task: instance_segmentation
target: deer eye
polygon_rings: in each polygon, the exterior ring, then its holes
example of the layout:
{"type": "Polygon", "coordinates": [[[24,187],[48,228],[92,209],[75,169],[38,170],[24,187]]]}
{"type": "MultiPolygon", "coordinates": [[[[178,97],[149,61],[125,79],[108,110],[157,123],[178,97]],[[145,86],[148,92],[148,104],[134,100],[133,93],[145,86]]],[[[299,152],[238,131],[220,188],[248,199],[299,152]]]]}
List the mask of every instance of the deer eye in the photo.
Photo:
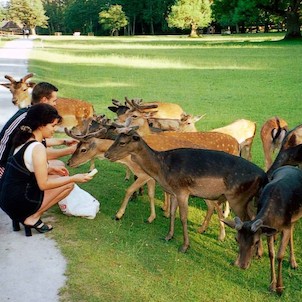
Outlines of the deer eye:
{"type": "Polygon", "coordinates": [[[126,145],[125,142],[120,142],[120,146],[125,146],[126,145]]]}
{"type": "Polygon", "coordinates": [[[81,149],[81,153],[86,153],[87,151],[87,149],[81,149]]]}

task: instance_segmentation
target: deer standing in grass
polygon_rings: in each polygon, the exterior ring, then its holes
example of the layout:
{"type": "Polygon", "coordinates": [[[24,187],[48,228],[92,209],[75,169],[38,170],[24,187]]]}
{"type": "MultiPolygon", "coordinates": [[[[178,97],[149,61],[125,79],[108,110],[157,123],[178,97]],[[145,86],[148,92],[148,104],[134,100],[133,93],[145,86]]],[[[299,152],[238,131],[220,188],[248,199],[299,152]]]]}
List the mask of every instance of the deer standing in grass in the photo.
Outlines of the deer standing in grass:
{"type": "Polygon", "coordinates": [[[192,195],[212,200],[216,200],[222,197],[228,200],[233,211],[242,219],[247,219],[254,216],[250,203],[268,181],[264,171],[252,163],[240,157],[235,156],[219,151],[185,148],[169,150],[170,151],[155,151],[146,144],[142,137],[138,135],[135,131],[131,130],[120,134],[112,145],[105,154],[105,157],[112,161],[115,161],[130,155],[132,160],[138,164],[144,171],[158,182],[162,186],[164,190],[172,195],[170,225],[170,229],[165,239],[172,240],[174,233],[176,208],[179,207],[181,221],[183,228],[183,245],[178,249],[182,252],[186,252],[189,247],[189,240],[187,227],[188,201],[189,196],[192,195]]]}

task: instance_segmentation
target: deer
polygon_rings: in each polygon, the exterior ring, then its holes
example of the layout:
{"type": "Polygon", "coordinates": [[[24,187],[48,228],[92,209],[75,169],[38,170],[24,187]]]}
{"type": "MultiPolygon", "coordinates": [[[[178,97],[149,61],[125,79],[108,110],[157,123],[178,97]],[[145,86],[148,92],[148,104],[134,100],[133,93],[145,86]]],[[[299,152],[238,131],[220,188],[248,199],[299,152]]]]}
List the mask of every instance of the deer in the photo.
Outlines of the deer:
{"type": "MultiPolygon", "coordinates": [[[[137,132],[146,139],[153,135],[161,141],[165,137],[167,137],[189,141],[193,144],[198,144],[198,148],[217,150],[224,151],[231,154],[239,156],[240,152],[239,149],[239,145],[236,139],[229,135],[221,133],[211,132],[183,132],[167,131],[156,133],[152,132],[151,128],[147,120],[141,115],[133,115],[130,120],[130,124],[133,126],[138,126],[137,132]]],[[[214,203],[205,199],[208,209],[206,216],[203,223],[198,229],[198,233],[204,233],[208,227],[210,221],[215,209],[219,218],[228,216],[229,210],[229,204],[224,200],[220,200],[214,203]],[[224,214],[219,206],[225,205],[225,209],[224,214]]],[[[162,208],[166,217],[170,217],[170,194],[165,193],[165,199],[162,208]]],[[[223,223],[220,224],[221,231],[218,240],[224,240],[225,234],[223,223]]]]}
{"type": "Polygon", "coordinates": [[[270,180],[271,176],[276,169],[282,166],[287,165],[297,166],[301,166],[302,162],[302,124],[288,131],[283,140],[279,151],[273,163],[266,173],[270,180]]]}
{"type": "Polygon", "coordinates": [[[210,131],[217,132],[228,134],[236,138],[240,146],[240,156],[244,157],[250,161],[252,160],[252,156],[251,151],[253,140],[255,136],[256,130],[256,123],[245,119],[239,119],[230,124],[223,127],[213,129],[210,131]]]}
{"type": "Polygon", "coordinates": [[[253,220],[249,220],[242,222],[239,217],[235,217],[234,221],[225,221],[226,224],[237,230],[237,239],[239,246],[239,254],[235,264],[241,268],[245,269],[249,267],[254,250],[258,243],[262,234],[267,236],[267,241],[269,253],[271,277],[270,284],[270,290],[282,294],[284,288],[282,274],[282,264],[284,257],[286,248],[289,243],[290,250],[290,264],[293,269],[298,268],[294,253],[294,244],[293,235],[294,225],[302,216],[302,171],[298,168],[291,166],[281,166],[272,173],[269,183],[264,187],[259,199],[257,214],[253,220]],[[276,233],[281,233],[281,240],[279,249],[277,254],[278,268],[276,277],[275,266],[275,252],[274,248],[275,236],[276,233]]]}
{"type": "MultiPolygon", "coordinates": [[[[206,115],[199,116],[195,116],[188,114],[183,113],[180,118],[173,119],[165,118],[161,118],[153,119],[150,112],[146,112],[140,108],[140,104],[137,100],[133,100],[129,101],[127,98],[127,102],[130,103],[133,109],[128,111],[123,114],[118,116],[118,120],[121,122],[124,122],[126,118],[133,117],[131,118],[143,117],[148,120],[149,125],[151,124],[152,126],[159,127],[163,130],[182,132],[198,132],[195,126],[196,122],[206,115]]],[[[239,119],[232,123],[223,127],[217,128],[210,130],[213,132],[217,132],[226,134],[230,135],[235,138],[238,142],[240,147],[240,156],[241,156],[251,161],[252,160],[251,149],[253,141],[256,131],[256,123],[245,119],[239,119]]]]}
{"type": "MultiPolygon", "coordinates": [[[[56,108],[63,119],[62,123],[60,125],[56,130],[62,132],[65,127],[70,128],[77,126],[82,126],[83,120],[93,116],[95,113],[93,105],[85,101],[77,99],[65,98],[58,98],[56,102],[56,108]]],[[[9,89],[12,94],[12,101],[15,106],[22,108],[29,106],[31,103],[31,94],[30,89],[35,87],[36,83],[26,81],[35,75],[33,73],[29,73],[23,77],[18,81],[11,76],[5,74],[5,78],[11,82],[9,83],[1,83],[1,85],[9,89]]]]}
{"type": "Polygon", "coordinates": [[[243,158],[220,151],[212,150],[188,148],[182,148],[165,151],[157,151],[151,148],[139,134],[132,129],[123,129],[114,142],[105,154],[105,157],[111,161],[116,161],[130,155],[132,160],[138,164],[144,171],[158,182],[163,187],[164,191],[172,195],[171,204],[170,229],[165,239],[167,242],[173,238],[175,225],[175,216],[176,208],[179,207],[180,217],[183,229],[183,243],[179,250],[181,252],[186,252],[190,246],[187,227],[188,201],[189,196],[192,195],[211,200],[227,199],[236,215],[243,219],[248,219],[254,217],[251,206],[251,202],[253,198],[258,196],[259,192],[268,181],[265,172],[260,168],[254,164],[243,158]]]}
{"type": "MultiPolygon", "coordinates": [[[[204,133],[198,140],[195,132],[192,140],[175,137],[169,136],[171,135],[163,136],[149,135],[145,136],[146,141],[154,148],[160,151],[183,147],[206,148],[213,148],[227,151],[239,155],[239,147],[237,141],[233,138],[227,135],[218,133],[210,133],[204,133]]],[[[89,133],[86,137],[80,136],[75,136],[69,131],[65,132],[72,137],[78,139],[80,142],[77,149],[68,162],[71,167],[75,167],[94,157],[100,158],[104,158],[104,153],[107,149],[102,146],[98,146],[103,144],[103,139],[94,140],[89,133]]],[[[220,219],[225,218],[226,214],[223,213],[219,206],[223,202],[217,201],[217,203],[205,200],[208,207],[206,217],[197,232],[202,233],[207,229],[211,217],[215,209],[217,212],[220,219]]],[[[125,212],[126,207],[130,197],[130,192],[127,191],[127,197],[126,195],[120,209],[116,215],[116,219],[121,219],[125,212]]],[[[165,194],[165,206],[163,207],[166,217],[170,217],[170,209],[167,203],[168,196],[165,194]]],[[[224,224],[220,222],[220,232],[218,238],[220,240],[224,240],[225,236],[225,231],[224,224]]],[[[135,185],[137,190],[139,187],[134,184],[128,190],[133,192],[135,185]]],[[[155,218],[152,214],[152,218],[148,219],[149,222],[155,218]]],[[[140,184],[141,184],[140,180],[134,181],[140,184]]],[[[97,134],[98,138],[100,138],[99,134],[97,134]]],[[[116,135],[113,135],[113,140],[116,135]]],[[[133,125],[132,125],[132,127],[138,127],[133,125]]],[[[130,125],[131,121],[127,124],[130,125]]],[[[114,125],[118,127],[115,123],[114,125]]]]}
{"type": "Polygon", "coordinates": [[[120,122],[125,122],[127,118],[138,113],[143,113],[148,114],[148,118],[151,119],[153,124],[155,124],[157,120],[159,124],[163,120],[168,120],[162,126],[161,130],[171,130],[175,128],[185,114],[183,110],[179,105],[174,103],[154,102],[148,102],[144,103],[142,99],[133,99],[129,100],[126,96],[124,105],[120,102],[116,100],[112,100],[113,106],[109,106],[108,109],[116,113],[118,118],[120,122]]]}
{"type": "Polygon", "coordinates": [[[286,121],[276,116],[268,119],[263,125],[261,129],[260,134],[264,154],[265,164],[265,172],[269,169],[273,162],[272,158],[275,151],[280,149],[283,140],[288,130],[288,125],[286,121]]]}

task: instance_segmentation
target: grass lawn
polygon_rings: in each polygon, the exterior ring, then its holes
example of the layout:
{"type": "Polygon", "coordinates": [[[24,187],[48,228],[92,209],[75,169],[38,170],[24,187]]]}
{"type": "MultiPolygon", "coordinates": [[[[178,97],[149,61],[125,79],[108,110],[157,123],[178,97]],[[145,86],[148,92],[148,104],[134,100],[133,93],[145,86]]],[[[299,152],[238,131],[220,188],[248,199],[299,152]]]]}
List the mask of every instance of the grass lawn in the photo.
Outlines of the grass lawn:
{"type": "MultiPolygon", "coordinates": [[[[207,130],[226,125],[241,117],[257,122],[257,132],[253,146],[253,162],[263,167],[264,163],[259,134],[262,124],[270,117],[277,115],[286,120],[291,128],[301,123],[302,53],[302,42],[281,42],[282,34],[253,34],[228,36],[208,36],[198,39],[165,36],[159,37],[38,37],[29,64],[29,71],[35,73],[34,82],[47,81],[57,85],[61,96],[79,98],[92,102],[98,114],[104,113],[110,117],[115,115],[107,109],[113,98],[123,101],[125,96],[129,98],[139,97],[146,101],[158,101],[179,103],[187,113],[207,115],[196,125],[199,130],[207,130]]],[[[120,222],[112,219],[118,208],[129,183],[124,181],[124,168],[118,164],[98,160],[97,165],[99,172],[91,182],[81,186],[101,201],[101,211],[94,220],[63,216],[57,206],[48,212],[54,221],[55,230],[50,235],[56,240],[68,262],[67,274],[68,282],[61,292],[62,301],[235,301],[300,301],[302,297],[301,287],[302,275],[300,270],[294,271],[290,269],[287,254],[283,270],[285,290],[281,298],[268,292],[270,273],[266,247],[263,259],[254,261],[247,271],[229,265],[236,258],[237,248],[233,230],[227,229],[227,239],[223,242],[218,242],[218,217],[213,217],[209,230],[203,235],[197,234],[196,230],[205,215],[205,204],[200,198],[191,198],[189,212],[189,232],[191,247],[186,254],[180,254],[176,251],[182,242],[182,228],[178,218],[174,241],[167,243],[162,240],[168,231],[169,221],[163,217],[160,208],[163,196],[160,186],[156,191],[157,218],[151,225],[144,223],[149,214],[148,198],[144,196],[129,204],[124,218],[120,222]]],[[[296,225],[295,238],[296,253],[298,264],[302,265],[302,252],[300,248],[302,239],[302,226],[300,222],[296,225]]],[[[70,169],[71,173],[89,170],[87,164],[77,169],[70,169]]]]}

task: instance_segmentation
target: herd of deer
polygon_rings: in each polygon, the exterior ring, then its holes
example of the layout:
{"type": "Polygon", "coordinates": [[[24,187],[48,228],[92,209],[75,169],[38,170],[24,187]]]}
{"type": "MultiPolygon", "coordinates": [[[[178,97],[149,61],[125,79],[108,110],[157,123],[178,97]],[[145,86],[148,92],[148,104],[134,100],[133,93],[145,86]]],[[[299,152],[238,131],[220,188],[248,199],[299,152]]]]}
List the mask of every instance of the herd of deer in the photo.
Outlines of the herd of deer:
{"type": "MultiPolygon", "coordinates": [[[[302,125],[288,132],[288,125],[283,119],[276,117],[268,119],[262,127],[260,132],[264,153],[266,173],[252,162],[251,149],[256,130],[256,124],[248,120],[240,119],[229,125],[206,132],[197,131],[195,123],[203,117],[186,114],[178,104],[156,102],[146,103],[139,99],[125,99],[124,103],[114,99],[108,108],[116,114],[115,122],[102,115],[96,115],[91,104],[80,100],[61,98],[57,100],[57,109],[63,120],[61,127],[65,129],[66,134],[79,140],[77,149],[68,162],[69,167],[76,167],[90,161],[93,169],[95,158],[106,159],[122,163],[136,176],[135,180],[127,190],[124,198],[115,218],[121,219],[132,195],[145,184],[147,184],[151,211],[147,220],[150,224],[156,217],[154,196],[156,181],[164,189],[165,197],[163,208],[166,217],[170,217],[170,228],[165,240],[173,239],[175,214],[178,207],[183,228],[183,244],[180,249],[183,253],[190,247],[187,228],[188,201],[189,195],[198,196],[204,199],[208,209],[204,220],[197,232],[201,233],[206,231],[212,215],[216,209],[220,223],[219,241],[225,238],[225,223],[238,231],[239,254],[234,264],[247,269],[254,250],[259,256],[263,255],[260,234],[267,234],[271,268],[271,289],[280,293],[284,290],[281,271],[285,248],[290,242],[292,267],[297,268],[293,250],[293,225],[302,215],[302,172],[297,168],[290,168],[284,165],[299,165],[302,160],[300,149],[302,136],[302,125]],[[278,254],[278,278],[275,274],[274,263],[275,257],[273,235],[280,231],[282,238],[278,254]],[[228,212],[228,202],[236,217],[234,221],[227,220],[228,212]],[[277,208],[270,205],[273,201],[281,205],[277,208]],[[277,157],[273,162],[273,153],[279,150],[277,157]],[[286,186],[287,194],[281,192],[286,186]],[[258,208],[253,207],[256,201],[258,208]]],[[[34,74],[29,74],[17,81],[10,76],[4,76],[11,82],[0,84],[11,90],[13,103],[19,107],[29,106],[30,102],[30,88],[34,87],[34,83],[28,81],[34,74]]]]}

